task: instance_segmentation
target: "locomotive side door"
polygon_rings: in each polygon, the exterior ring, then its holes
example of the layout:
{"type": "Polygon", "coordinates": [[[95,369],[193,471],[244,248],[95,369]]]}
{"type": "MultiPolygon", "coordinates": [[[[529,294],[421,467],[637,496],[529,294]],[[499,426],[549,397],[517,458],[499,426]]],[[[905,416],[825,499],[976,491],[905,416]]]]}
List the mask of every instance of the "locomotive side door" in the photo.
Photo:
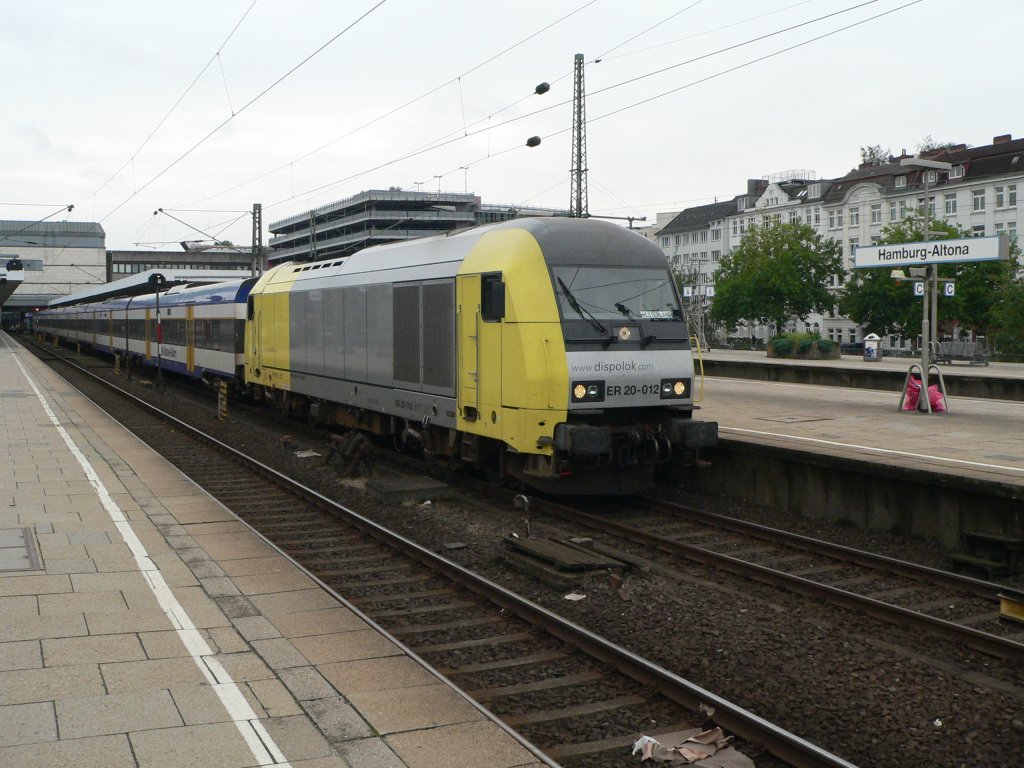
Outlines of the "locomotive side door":
{"type": "Polygon", "coordinates": [[[500,438],[502,428],[499,417],[502,401],[502,319],[504,315],[504,288],[500,273],[457,275],[456,300],[457,304],[458,364],[458,398],[460,427],[469,431],[495,438],[500,438]]]}
{"type": "Polygon", "coordinates": [[[478,417],[480,406],[478,385],[479,379],[478,365],[480,310],[479,302],[480,290],[480,275],[459,275],[456,281],[457,331],[457,401],[459,409],[459,420],[476,421],[478,417]]]}

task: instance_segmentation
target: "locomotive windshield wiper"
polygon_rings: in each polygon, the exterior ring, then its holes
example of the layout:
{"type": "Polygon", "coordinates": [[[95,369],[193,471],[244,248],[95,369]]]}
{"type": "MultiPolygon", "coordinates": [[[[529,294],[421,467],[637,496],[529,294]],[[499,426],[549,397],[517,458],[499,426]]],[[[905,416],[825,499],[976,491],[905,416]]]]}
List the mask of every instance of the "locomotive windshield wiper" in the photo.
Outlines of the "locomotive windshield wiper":
{"type": "Polygon", "coordinates": [[[564,295],[569,303],[576,312],[590,323],[597,331],[603,335],[608,335],[608,329],[591,313],[582,306],[574,296],[564,282],[561,277],[557,277],[557,281],[562,290],[564,295]]]}

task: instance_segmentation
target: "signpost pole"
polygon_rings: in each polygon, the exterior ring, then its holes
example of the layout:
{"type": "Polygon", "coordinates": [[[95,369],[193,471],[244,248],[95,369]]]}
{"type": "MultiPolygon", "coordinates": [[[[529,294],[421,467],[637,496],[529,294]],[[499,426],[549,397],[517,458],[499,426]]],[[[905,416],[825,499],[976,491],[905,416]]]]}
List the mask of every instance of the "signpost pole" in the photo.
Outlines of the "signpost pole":
{"type": "MultiPolygon", "coordinates": [[[[930,402],[927,395],[929,383],[928,370],[930,364],[931,344],[930,302],[936,302],[937,298],[932,292],[932,288],[936,284],[935,279],[937,265],[929,264],[926,268],[926,275],[922,300],[923,309],[922,326],[921,372],[922,382],[918,405],[919,410],[930,412],[930,402]]],[[[925,200],[923,218],[923,240],[926,245],[929,241],[930,214],[928,202],[929,190],[929,181],[928,172],[924,170],[924,196],[925,200]]]]}

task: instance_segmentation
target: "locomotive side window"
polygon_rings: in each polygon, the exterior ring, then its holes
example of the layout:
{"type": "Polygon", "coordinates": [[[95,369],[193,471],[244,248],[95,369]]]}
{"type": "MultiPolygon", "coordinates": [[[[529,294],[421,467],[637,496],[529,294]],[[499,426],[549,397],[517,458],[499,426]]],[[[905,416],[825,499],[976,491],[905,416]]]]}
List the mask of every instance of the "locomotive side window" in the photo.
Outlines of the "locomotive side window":
{"type": "Polygon", "coordinates": [[[481,316],[484,321],[493,322],[500,321],[505,315],[505,285],[502,281],[501,272],[481,275],[481,316]]]}

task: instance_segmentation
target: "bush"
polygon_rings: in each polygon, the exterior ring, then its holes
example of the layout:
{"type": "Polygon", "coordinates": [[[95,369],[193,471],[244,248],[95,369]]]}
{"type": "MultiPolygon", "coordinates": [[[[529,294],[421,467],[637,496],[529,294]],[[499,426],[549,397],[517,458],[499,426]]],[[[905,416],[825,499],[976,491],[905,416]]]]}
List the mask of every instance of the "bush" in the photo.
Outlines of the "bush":
{"type": "Polygon", "coordinates": [[[817,346],[820,352],[826,355],[832,353],[835,347],[834,343],[830,340],[826,339],[817,339],[817,346]]]}
{"type": "Polygon", "coordinates": [[[794,344],[792,339],[785,336],[779,336],[772,339],[770,343],[773,352],[776,356],[783,357],[787,357],[792,354],[794,344]]]}
{"type": "Polygon", "coordinates": [[[806,338],[798,341],[796,346],[797,354],[804,356],[810,354],[815,344],[814,339],[806,338]]]}

